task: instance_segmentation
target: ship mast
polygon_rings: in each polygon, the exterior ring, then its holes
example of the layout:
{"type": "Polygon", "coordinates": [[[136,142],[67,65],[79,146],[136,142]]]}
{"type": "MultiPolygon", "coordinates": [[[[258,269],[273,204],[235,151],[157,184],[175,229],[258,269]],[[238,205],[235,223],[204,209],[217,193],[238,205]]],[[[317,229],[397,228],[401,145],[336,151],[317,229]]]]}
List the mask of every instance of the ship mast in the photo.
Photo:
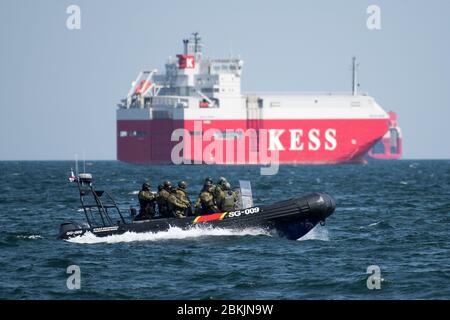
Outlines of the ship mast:
{"type": "Polygon", "coordinates": [[[201,39],[200,40],[199,33],[197,32],[193,32],[195,33],[192,33],[194,41],[194,53],[196,54],[198,50],[198,45],[201,39]]]}
{"type": "Polygon", "coordinates": [[[353,96],[357,96],[358,95],[357,88],[358,87],[357,80],[357,68],[358,66],[356,62],[356,57],[353,57],[352,60],[352,94],[353,96]]]}

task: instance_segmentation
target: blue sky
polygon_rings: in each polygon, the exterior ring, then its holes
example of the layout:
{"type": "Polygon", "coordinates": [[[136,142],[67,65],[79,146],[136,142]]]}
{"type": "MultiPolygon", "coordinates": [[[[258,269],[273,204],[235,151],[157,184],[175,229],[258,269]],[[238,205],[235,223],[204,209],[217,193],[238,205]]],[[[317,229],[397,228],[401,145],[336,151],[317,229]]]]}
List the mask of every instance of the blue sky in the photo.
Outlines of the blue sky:
{"type": "Polygon", "coordinates": [[[24,160],[73,159],[75,152],[90,159],[115,159],[115,106],[127,93],[130,83],[142,68],[157,68],[162,70],[167,57],[182,52],[181,39],[194,31],[200,32],[205,44],[205,55],[216,57],[238,53],[244,60],[243,91],[349,91],[351,87],[350,61],[353,54],[358,57],[360,65],[359,80],[361,90],[369,93],[387,110],[397,111],[404,136],[404,158],[450,158],[450,18],[450,1],[405,1],[367,1],[361,0],[323,1],[121,1],[1,0],[0,5],[0,160],[24,160]],[[373,3],[381,8],[381,30],[370,31],[366,26],[367,7],[373,3]],[[67,7],[73,3],[81,8],[81,30],[66,29],[67,7]]]}

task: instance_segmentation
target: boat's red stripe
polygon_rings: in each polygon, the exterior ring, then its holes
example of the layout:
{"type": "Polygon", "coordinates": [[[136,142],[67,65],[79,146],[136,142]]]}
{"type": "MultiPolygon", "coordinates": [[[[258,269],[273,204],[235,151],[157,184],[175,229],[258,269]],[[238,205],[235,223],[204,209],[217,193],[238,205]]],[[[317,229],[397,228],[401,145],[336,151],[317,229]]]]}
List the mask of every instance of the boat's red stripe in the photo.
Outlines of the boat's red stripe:
{"type": "Polygon", "coordinates": [[[195,225],[195,223],[213,221],[218,220],[222,220],[224,217],[226,213],[218,213],[214,214],[202,216],[198,216],[193,222],[195,225]]]}

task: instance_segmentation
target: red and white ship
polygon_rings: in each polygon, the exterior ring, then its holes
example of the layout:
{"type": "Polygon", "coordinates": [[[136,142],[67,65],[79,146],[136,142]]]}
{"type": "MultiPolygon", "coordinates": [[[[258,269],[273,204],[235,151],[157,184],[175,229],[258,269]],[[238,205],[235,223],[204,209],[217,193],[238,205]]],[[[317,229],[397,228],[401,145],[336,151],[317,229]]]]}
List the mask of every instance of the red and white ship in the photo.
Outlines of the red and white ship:
{"type": "Polygon", "coordinates": [[[158,74],[156,70],[140,72],[117,111],[117,157],[119,161],[147,164],[174,163],[174,154],[181,156],[184,163],[249,164],[263,162],[261,153],[277,153],[279,163],[304,163],[310,164],[362,162],[366,156],[378,159],[399,159],[402,153],[401,131],[397,124],[397,115],[393,112],[387,113],[373,98],[357,91],[356,72],[356,63],[353,57],[353,92],[346,94],[335,93],[303,94],[241,93],[241,77],[243,62],[240,58],[212,59],[203,57],[201,41],[196,32],[191,39],[183,40],[184,52],[166,62],[164,74],[158,74]],[[176,134],[177,129],[181,129],[182,135],[176,134]]]}

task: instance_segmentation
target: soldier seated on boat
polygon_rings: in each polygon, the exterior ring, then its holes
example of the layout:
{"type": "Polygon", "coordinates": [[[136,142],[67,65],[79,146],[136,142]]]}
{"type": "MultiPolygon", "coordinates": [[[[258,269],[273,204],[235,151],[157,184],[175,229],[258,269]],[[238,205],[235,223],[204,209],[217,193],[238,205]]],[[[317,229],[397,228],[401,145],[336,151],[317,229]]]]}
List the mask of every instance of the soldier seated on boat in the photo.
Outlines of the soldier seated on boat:
{"type": "Polygon", "coordinates": [[[213,188],[213,193],[216,205],[220,208],[223,204],[224,199],[225,195],[224,190],[224,186],[227,181],[226,178],[222,177],[220,177],[217,183],[213,188]]]}
{"type": "Polygon", "coordinates": [[[135,220],[147,220],[153,218],[155,214],[156,197],[155,196],[150,190],[150,184],[146,182],[142,185],[142,187],[138,195],[139,202],[140,206],[140,210],[138,215],[135,218],[135,220]]]}
{"type": "Polygon", "coordinates": [[[162,218],[167,218],[172,217],[172,215],[169,209],[169,197],[172,190],[172,185],[170,181],[165,181],[163,184],[156,197],[156,201],[158,205],[159,216],[162,218]]]}
{"type": "Polygon", "coordinates": [[[186,216],[191,216],[193,215],[192,208],[192,203],[188,195],[187,190],[187,183],[184,181],[180,181],[177,188],[175,189],[175,193],[178,199],[182,202],[187,206],[183,214],[186,216]]]}
{"type": "Polygon", "coordinates": [[[220,211],[215,202],[215,201],[213,193],[213,185],[210,181],[206,181],[202,190],[198,198],[195,206],[196,214],[199,215],[205,215],[215,213],[220,211]]]}
{"type": "Polygon", "coordinates": [[[185,201],[180,198],[178,194],[176,189],[173,189],[170,194],[168,198],[168,207],[170,214],[171,217],[182,218],[186,217],[185,216],[185,212],[187,209],[188,205],[185,201]]]}
{"type": "Polygon", "coordinates": [[[223,189],[224,195],[224,199],[220,208],[222,212],[223,211],[225,212],[234,211],[236,208],[236,204],[238,200],[238,196],[236,192],[232,190],[231,191],[231,186],[229,182],[225,182],[224,185],[224,191],[223,189]]]}

